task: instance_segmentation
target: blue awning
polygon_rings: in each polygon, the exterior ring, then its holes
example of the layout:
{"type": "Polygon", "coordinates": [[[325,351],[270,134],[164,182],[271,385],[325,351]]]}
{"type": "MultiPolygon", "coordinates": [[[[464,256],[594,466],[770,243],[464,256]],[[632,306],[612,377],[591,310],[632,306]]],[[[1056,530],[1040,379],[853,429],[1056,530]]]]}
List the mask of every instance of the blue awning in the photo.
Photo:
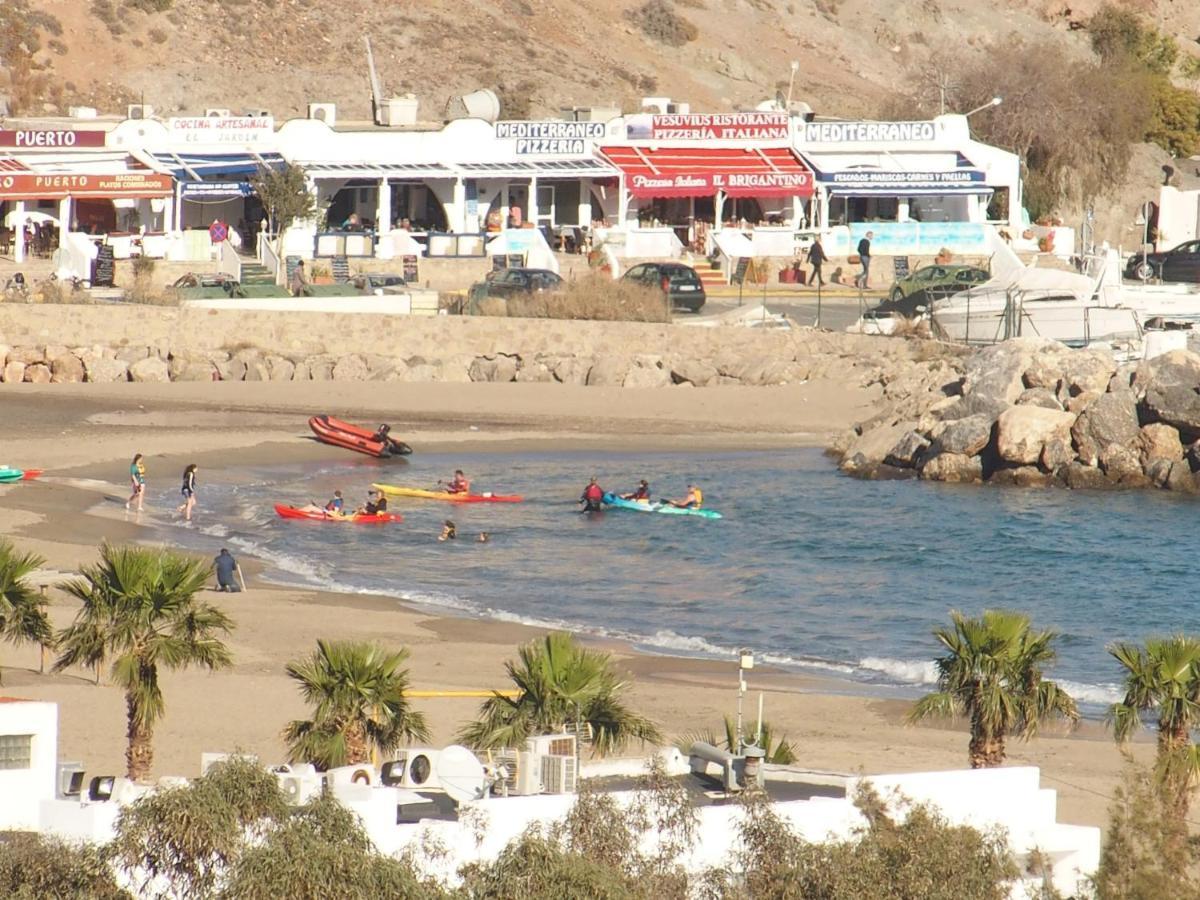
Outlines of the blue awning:
{"type": "Polygon", "coordinates": [[[277,153],[178,153],[156,152],[151,155],[178,180],[184,182],[211,179],[229,180],[229,176],[256,174],[262,167],[281,167],[284,163],[283,157],[277,153]]]}

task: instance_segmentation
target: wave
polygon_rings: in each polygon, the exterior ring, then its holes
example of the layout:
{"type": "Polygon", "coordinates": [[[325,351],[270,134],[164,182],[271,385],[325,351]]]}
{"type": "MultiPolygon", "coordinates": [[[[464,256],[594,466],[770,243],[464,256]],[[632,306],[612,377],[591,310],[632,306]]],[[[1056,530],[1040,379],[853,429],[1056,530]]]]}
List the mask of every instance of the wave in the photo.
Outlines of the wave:
{"type": "Polygon", "coordinates": [[[1102,706],[1106,707],[1122,700],[1124,695],[1120,686],[1112,683],[1104,684],[1087,684],[1059,679],[1055,679],[1058,685],[1080,704],[1102,706]]]}
{"type": "Polygon", "coordinates": [[[919,661],[903,660],[884,657],[867,657],[860,660],[859,667],[864,670],[882,674],[903,684],[923,685],[936,683],[937,679],[936,665],[931,661],[919,661]]]}

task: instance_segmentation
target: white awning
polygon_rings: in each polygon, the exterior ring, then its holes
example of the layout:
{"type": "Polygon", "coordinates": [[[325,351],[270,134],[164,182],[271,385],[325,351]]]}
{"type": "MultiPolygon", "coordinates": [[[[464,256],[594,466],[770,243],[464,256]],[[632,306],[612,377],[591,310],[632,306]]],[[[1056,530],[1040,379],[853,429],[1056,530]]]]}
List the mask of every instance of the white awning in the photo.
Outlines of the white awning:
{"type": "Polygon", "coordinates": [[[394,179],[454,178],[459,175],[452,167],[439,163],[392,163],[356,162],[305,161],[301,160],[296,163],[303,168],[308,177],[330,179],[364,179],[371,180],[394,179]]]}
{"type": "Polygon", "coordinates": [[[496,177],[503,178],[570,178],[615,177],[620,174],[618,169],[601,160],[600,159],[549,159],[533,161],[514,161],[479,163],[459,163],[455,165],[465,177],[480,178],[496,177]]]}

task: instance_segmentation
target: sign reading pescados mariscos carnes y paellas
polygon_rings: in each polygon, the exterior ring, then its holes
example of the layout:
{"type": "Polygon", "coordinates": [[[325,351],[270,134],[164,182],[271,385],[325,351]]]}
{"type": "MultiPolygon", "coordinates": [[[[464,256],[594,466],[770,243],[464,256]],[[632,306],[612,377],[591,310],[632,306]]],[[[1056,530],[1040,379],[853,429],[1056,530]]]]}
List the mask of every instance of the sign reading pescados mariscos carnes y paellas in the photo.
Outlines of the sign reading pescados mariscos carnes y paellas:
{"type": "Polygon", "coordinates": [[[605,137],[605,124],[600,122],[574,121],[500,121],[495,124],[495,135],[498,140],[514,140],[517,155],[584,155],[590,152],[592,142],[605,137]]]}

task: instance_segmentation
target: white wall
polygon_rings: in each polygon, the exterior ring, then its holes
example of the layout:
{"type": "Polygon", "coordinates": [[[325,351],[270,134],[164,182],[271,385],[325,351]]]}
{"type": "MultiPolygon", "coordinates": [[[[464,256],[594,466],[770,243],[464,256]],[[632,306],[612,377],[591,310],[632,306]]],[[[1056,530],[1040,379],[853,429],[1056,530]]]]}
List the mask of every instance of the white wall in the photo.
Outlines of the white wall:
{"type": "Polygon", "coordinates": [[[56,786],[57,744],[57,704],[0,698],[0,736],[15,735],[32,735],[31,763],[29,768],[13,769],[0,769],[0,829],[36,829],[39,821],[39,806],[43,800],[54,799],[56,786]]]}
{"type": "MultiPolygon", "coordinates": [[[[1156,249],[1169,250],[1180,243],[1197,238],[1200,234],[1200,191],[1182,191],[1172,186],[1162,186],[1160,190],[1158,220],[1158,238],[1156,249]]],[[[1140,228],[1136,241],[1141,242],[1140,228]]]]}

